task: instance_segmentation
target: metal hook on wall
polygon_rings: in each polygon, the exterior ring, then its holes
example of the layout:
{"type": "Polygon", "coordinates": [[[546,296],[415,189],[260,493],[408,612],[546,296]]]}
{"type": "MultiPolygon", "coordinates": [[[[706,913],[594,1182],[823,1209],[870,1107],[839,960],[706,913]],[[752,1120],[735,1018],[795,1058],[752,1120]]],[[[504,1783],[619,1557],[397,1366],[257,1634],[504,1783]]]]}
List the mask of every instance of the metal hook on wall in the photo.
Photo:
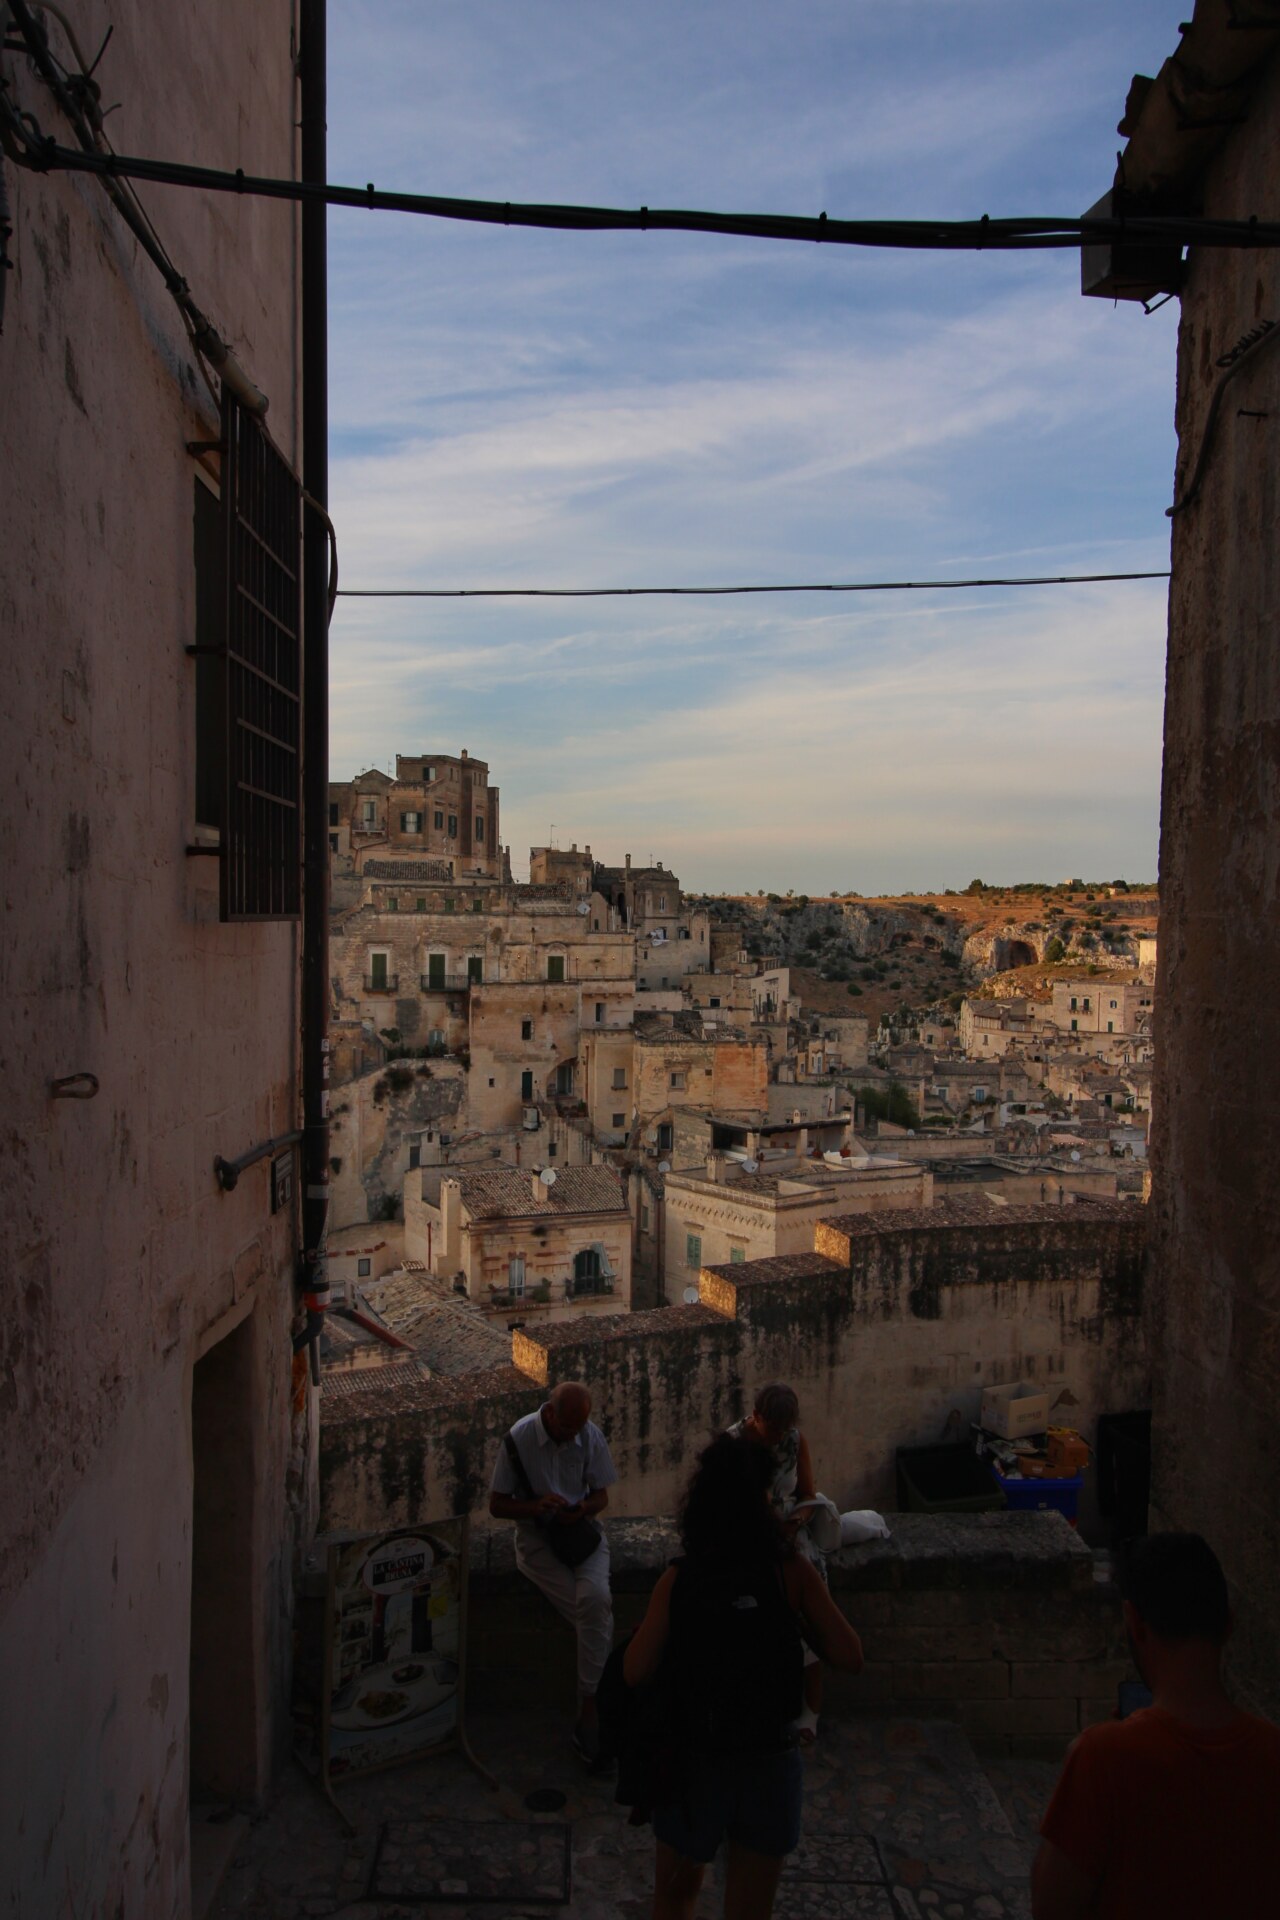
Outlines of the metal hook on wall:
{"type": "Polygon", "coordinates": [[[88,1100],[94,1098],[99,1091],[99,1082],[97,1076],[88,1072],[81,1072],[68,1076],[55,1079],[51,1082],[50,1093],[53,1098],[88,1100]]]}

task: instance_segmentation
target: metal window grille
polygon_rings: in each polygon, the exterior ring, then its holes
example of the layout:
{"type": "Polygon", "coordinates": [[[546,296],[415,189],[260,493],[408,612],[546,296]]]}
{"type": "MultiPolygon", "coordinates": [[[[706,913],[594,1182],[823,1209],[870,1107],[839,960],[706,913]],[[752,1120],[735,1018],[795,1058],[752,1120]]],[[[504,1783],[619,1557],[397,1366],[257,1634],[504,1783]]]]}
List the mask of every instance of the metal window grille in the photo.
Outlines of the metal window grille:
{"type": "Polygon", "coordinates": [[[222,401],[223,458],[222,497],[227,566],[225,799],[221,844],[221,918],[226,921],[295,919],[301,908],[301,603],[300,584],[301,486],[298,478],[262,430],[224,385],[222,401]]]}

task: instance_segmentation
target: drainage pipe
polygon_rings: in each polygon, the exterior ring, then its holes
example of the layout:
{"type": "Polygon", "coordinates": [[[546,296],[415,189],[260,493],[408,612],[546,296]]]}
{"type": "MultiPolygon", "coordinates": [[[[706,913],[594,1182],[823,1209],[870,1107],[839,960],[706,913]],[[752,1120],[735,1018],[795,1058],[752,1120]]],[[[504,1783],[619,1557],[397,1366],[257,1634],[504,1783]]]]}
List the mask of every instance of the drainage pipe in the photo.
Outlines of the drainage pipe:
{"type": "MultiPolygon", "coordinates": [[[[328,642],[329,586],[327,344],[327,208],[319,197],[304,202],[301,216],[303,485],[310,502],[304,510],[303,579],[304,648],[303,669],[303,889],[301,1018],[304,1147],[303,1156],[301,1291],[306,1320],[295,1347],[309,1347],[312,1380],[318,1384],[318,1341],[329,1296],[327,1253],[329,1166],[328,920],[329,916],[328,779],[328,642]]],[[[301,0],[298,73],[300,84],[301,178],[323,183],[327,174],[326,81],[326,0],[301,0]]]]}

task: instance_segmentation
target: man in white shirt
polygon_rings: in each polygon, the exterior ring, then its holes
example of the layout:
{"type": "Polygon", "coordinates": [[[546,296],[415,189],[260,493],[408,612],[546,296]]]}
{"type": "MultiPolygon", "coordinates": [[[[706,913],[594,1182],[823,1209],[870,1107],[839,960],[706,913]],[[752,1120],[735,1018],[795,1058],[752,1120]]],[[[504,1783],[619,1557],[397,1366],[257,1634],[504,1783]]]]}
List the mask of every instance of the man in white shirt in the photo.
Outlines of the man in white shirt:
{"type": "Polygon", "coordinates": [[[490,1513],[497,1518],[516,1520],[516,1564],[576,1630],[578,1653],[579,1715],[573,1738],[574,1748],[589,1766],[601,1761],[595,1692],[614,1639],[609,1576],[609,1553],[604,1531],[595,1518],[608,1504],[608,1488],[617,1477],[603,1433],[590,1419],[591,1396],[579,1382],[557,1384],[541,1408],[517,1422],[503,1440],[491,1482],[490,1513]],[[572,1566],[564,1556],[565,1550],[584,1553],[572,1566]],[[600,1535],[592,1547],[588,1525],[600,1535]]]}

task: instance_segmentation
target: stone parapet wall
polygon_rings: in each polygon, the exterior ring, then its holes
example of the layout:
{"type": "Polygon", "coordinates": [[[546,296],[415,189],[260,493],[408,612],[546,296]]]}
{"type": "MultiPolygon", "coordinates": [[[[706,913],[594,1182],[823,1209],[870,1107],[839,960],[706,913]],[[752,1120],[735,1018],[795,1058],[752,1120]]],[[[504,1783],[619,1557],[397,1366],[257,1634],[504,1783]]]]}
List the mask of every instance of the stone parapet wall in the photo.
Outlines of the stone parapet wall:
{"type": "MultiPolygon", "coordinates": [[[[890,1712],[958,1721],[980,1751],[1057,1758],[1079,1729],[1114,1712],[1119,1681],[1137,1677],[1126,1654],[1116,1590],[1095,1583],[1092,1555],[1056,1513],[894,1516],[892,1538],[830,1556],[829,1577],[833,1595],[862,1638],[867,1666],[858,1678],[827,1674],[826,1711],[839,1715],[890,1712]]],[[[514,1566],[514,1529],[507,1527],[473,1537],[468,1683],[473,1704],[572,1708],[575,1668],[573,1635],[514,1566]]],[[[657,1576],[680,1547],[672,1520],[615,1520],[609,1524],[616,1627],[620,1637],[637,1625],[657,1576]]]]}
{"type": "Polygon", "coordinates": [[[626,1516],[674,1510],[700,1444],[746,1411],[759,1384],[781,1378],[796,1388],[820,1487],[842,1507],[894,1505],[894,1449],[965,1433],[986,1386],[1029,1377],[1050,1392],[1051,1417],[1093,1436],[1098,1414],[1146,1406],[1149,1383],[1141,1316],[1143,1209],[1117,1202],[941,1216],[935,1212],[849,1217],[818,1229],[830,1250],[703,1272],[700,1304],[531,1327],[513,1333],[513,1367],[500,1373],[385,1388],[374,1379],[327,1410],[321,1445],[323,1526],[361,1531],[417,1522],[432,1514],[471,1511],[487,1526],[487,1485],[504,1425],[537,1405],[547,1384],[577,1377],[588,1383],[618,1470],[610,1511],[626,1516]]]}

